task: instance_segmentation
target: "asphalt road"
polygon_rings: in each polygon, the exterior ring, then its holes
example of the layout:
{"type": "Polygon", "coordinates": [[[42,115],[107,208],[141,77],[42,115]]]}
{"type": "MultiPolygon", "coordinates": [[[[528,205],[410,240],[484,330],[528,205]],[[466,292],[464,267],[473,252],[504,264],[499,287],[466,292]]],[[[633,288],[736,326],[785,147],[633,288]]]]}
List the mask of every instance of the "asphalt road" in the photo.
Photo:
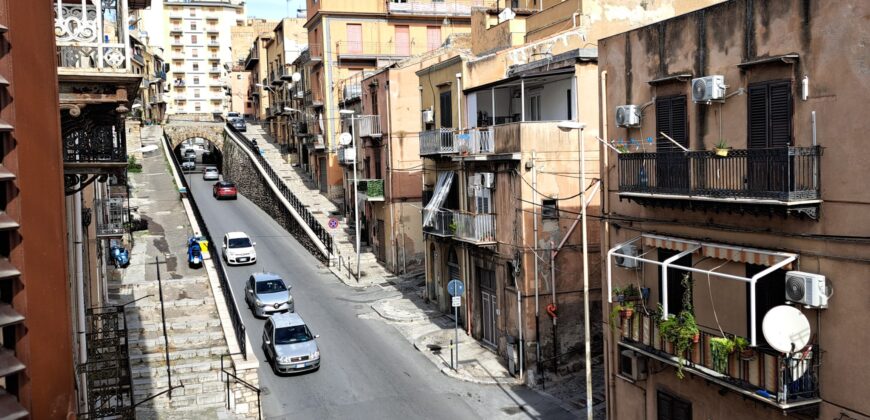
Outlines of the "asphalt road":
{"type": "Polygon", "coordinates": [[[240,195],[238,201],[215,201],[211,194],[212,181],[203,181],[200,173],[188,174],[194,196],[214,241],[219,243],[226,231],[245,231],[256,243],[258,262],[253,265],[227,268],[233,290],[255,352],[261,363],[260,384],[263,391],[263,411],[266,418],[343,419],[408,419],[543,418],[574,418],[551,400],[527,388],[471,384],[444,376],[392,326],[373,316],[370,304],[389,293],[379,289],[356,290],[343,285],[293,238],[255,205],[240,195]],[[244,302],[243,283],[250,273],[263,270],[278,273],[291,285],[297,311],[309,325],[314,334],[321,334],[318,340],[323,364],[318,371],[294,376],[277,377],[269,367],[261,350],[263,320],[255,319],[244,302]]]}

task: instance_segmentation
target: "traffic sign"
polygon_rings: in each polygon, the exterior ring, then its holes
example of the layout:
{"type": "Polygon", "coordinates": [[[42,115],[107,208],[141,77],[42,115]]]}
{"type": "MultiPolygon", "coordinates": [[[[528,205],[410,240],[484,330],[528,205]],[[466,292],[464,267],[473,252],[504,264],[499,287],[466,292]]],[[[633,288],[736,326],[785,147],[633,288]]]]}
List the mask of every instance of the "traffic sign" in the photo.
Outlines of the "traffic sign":
{"type": "Polygon", "coordinates": [[[461,296],[464,292],[464,283],[460,280],[454,279],[449,282],[447,286],[448,292],[451,296],[461,296]]]}
{"type": "Polygon", "coordinates": [[[339,223],[337,218],[331,217],[328,222],[328,227],[331,229],[335,229],[337,228],[339,223]]]}
{"type": "Polygon", "coordinates": [[[460,307],[461,305],[461,297],[459,296],[455,296],[453,297],[452,298],[452,307],[460,307]]]}

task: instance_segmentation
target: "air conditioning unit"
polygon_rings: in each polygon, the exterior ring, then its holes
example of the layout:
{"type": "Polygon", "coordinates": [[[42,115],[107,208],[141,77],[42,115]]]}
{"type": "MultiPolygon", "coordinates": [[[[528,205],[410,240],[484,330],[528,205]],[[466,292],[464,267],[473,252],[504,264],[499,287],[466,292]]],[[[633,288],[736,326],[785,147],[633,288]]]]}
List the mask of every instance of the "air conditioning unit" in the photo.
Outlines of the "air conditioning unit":
{"type": "Polygon", "coordinates": [[[694,103],[701,103],[719,100],[724,100],[726,89],[723,75],[713,75],[692,79],[692,98],[694,103]]]}
{"type": "Polygon", "coordinates": [[[639,265],[637,260],[632,258],[628,258],[621,255],[625,255],[636,257],[638,256],[638,248],[634,245],[624,245],[617,251],[619,255],[615,255],[615,262],[618,267],[633,269],[637,269],[639,265]]]}
{"type": "Polygon", "coordinates": [[[623,348],[620,350],[619,361],[619,376],[632,381],[637,381],[646,379],[647,373],[647,357],[633,350],[623,348]]]}
{"type": "Polygon", "coordinates": [[[493,188],[494,186],[495,174],[490,172],[486,172],[484,173],[480,173],[481,179],[481,183],[484,188],[493,188]]]}
{"type": "Polygon", "coordinates": [[[434,111],[432,110],[424,110],[423,112],[422,110],[422,115],[423,123],[433,123],[434,121],[434,111]]]}
{"type": "Polygon", "coordinates": [[[786,286],[786,300],[793,303],[802,304],[809,308],[827,308],[829,293],[826,284],[826,278],[822,275],[804,272],[794,271],[788,271],[785,278],[786,286]]]}
{"type": "Polygon", "coordinates": [[[636,127],[640,126],[640,115],[636,105],[624,105],[616,107],[616,115],[615,119],[617,127],[636,127]]]}

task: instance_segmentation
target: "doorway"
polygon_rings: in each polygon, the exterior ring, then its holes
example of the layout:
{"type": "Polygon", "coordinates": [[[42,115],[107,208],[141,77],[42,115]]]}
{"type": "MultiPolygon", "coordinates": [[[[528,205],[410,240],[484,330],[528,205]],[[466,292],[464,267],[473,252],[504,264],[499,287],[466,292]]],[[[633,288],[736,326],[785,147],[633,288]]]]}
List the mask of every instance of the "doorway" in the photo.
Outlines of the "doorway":
{"type": "Polygon", "coordinates": [[[481,308],[482,314],[482,341],[486,344],[492,347],[496,346],[496,319],[497,300],[495,288],[495,271],[477,267],[477,275],[480,287],[481,308]]]}
{"type": "Polygon", "coordinates": [[[321,193],[328,193],[327,180],[327,162],[326,157],[319,157],[318,159],[319,165],[318,163],[319,171],[319,189],[321,193]]]}

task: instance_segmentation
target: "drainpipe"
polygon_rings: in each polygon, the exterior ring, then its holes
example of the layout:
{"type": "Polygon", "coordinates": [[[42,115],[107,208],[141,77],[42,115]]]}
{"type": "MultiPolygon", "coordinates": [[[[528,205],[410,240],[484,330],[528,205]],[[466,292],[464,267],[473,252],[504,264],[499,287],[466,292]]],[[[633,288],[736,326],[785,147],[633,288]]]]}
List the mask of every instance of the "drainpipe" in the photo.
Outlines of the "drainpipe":
{"type": "MultiPolygon", "coordinates": [[[[539,278],[538,255],[537,250],[539,237],[538,236],[538,215],[537,211],[538,205],[537,182],[536,151],[532,151],[532,183],[533,205],[533,242],[534,264],[533,264],[535,283],[534,281],[535,293],[535,334],[536,356],[536,363],[540,363],[541,356],[540,349],[540,342],[539,323],[540,319],[539,312],[539,278]]],[[[538,365],[539,374],[541,370],[540,365],[538,365]]]]}
{"type": "MultiPolygon", "coordinates": [[[[386,79],[384,89],[386,101],[387,118],[383,118],[384,127],[381,128],[382,133],[386,132],[387,161],[386,176],[387,190],[389,194],[389,199],[385,202],[388,207],[389,223],[391,228],[393,248],[393,260],[396,272],[398,269],[398,241],[396,233],[395,217],[394,216],[395,207],[393,203],[393,194],[392,171],[393,167],[392,162],[392,152],[391,145],[392,137],[391,126],[390,99],[389,80],[386,79]]],[[[402,273],[405,273],[404,268],[402,273]]],[[[379,120],[381,119],[378,115],[379,120]]]]}
{"type": "MultiPolygon", "coordinates": [[[[75,269],[75,281],[78,331],[76,335],[79,353],[79,365],[82,366],[87,362],[86,339],[85,299],[84,294],[84,273],[83,266],[84,262],[83,253],[83,237],[82,230],[83,226],[82,217],[82,193],[80,191],[75,194],[73,199],[74,219],[74,247],[75,269]]],[[[79,379],[82,392],[79,397],[86,395],[86,374],[82,371],[79,379]]],[[[82,398],[81,401],[85,411],[88,411],[87,402],[86,398],[82,398]]]]}
{"type": "Polygon", "coordinates": [[[524,79],[521,79],[521,96],[520,94],[521,100],[521,121],[525,123],[525,94],[524,79]]]}
{"type": "Polygon", "coordinates": [[[457,85],[457,129],[462,131],[462,110],[461,106],[462,90],[461,79],[462,75],[460,72],[455,74],[457,85]]]}

